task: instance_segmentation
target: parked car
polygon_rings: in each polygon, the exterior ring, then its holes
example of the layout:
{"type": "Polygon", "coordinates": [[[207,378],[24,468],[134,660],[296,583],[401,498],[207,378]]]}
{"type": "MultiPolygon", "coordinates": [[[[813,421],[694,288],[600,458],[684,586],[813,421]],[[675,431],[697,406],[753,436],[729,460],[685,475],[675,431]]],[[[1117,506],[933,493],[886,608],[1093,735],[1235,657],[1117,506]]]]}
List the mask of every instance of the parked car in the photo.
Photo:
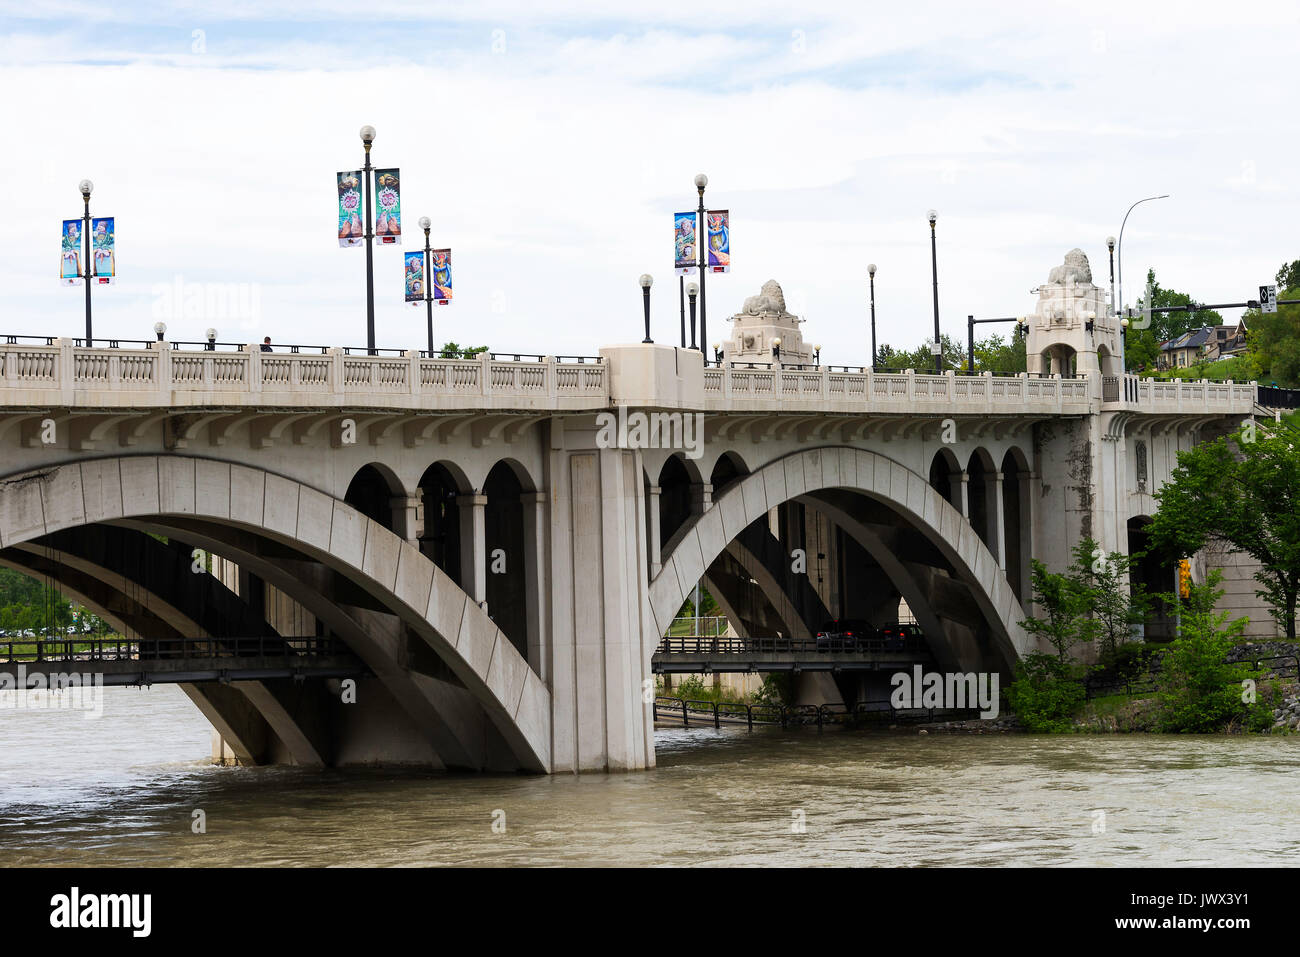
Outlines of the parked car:
{"type": "Polygon", "coordinates": [[[870,622],[860,619],[838,619],[825,622],[815,633],[819,650],[834,650],[847,651],[866,646],[880,637],[880,633],[870,622]]]}

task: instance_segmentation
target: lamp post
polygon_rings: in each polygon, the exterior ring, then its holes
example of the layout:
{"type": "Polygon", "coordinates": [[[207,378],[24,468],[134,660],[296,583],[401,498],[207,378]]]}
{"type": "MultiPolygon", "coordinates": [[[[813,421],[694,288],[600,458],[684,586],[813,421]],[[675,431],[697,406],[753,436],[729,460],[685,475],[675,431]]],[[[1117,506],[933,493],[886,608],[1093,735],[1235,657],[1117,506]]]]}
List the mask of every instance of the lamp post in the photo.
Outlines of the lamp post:
{"type": "Polygon", "coordinates": [[[775,337],[772,339],[773,353],[773,359],[778,365],[780,361],[780,353],[781,337],[775,337]]]}
{"type": "Polygon", "coordinates": [[[1129,215],[1136,206],[1146,202],[1166,198],[1171,194],[1161,194],[1163,195],[1149,197],[1141,199],[1131,205],[1126,213],[1122,223],[1118,241],[1118,265],[1120,306],[1123,310],[1122,273],[1122,241],[1124,229],[1129,215]]]}
{"type": "Polygon", "coordinates": [[[217,329],[209,327],[205,333],[207,340],[206,351],[215,351],[215,343],[217,336],[217,329]]]}
{"type": "Polygon", "coordinates": [[[650,336],[650,290],[653,280],[651,274],[641,274],[639,281],[643,294],[645,329],[645,337],[642,344],[652,344],[653,341],[650,336]]]}
{"type": "MultiPolygon", "coordinates": [[[[700,291],[700,286],[693,281],[686,285],[686,291],[689,302],[690,316],[690,349],[696,349],[696,306],[697,296],[700,291]]],[[[699,347],[702,351],[703,345],[703,339],[701,336],[701,343],[699,347]]]]}
{"type": "Polygon", "coordinates": [[[434,358],[433,314],[432,307],[433,301],[431,291],[431,251],[430,240],[431,220],[425,215],[419,219],[418,224],[423,229],[425,237],[424,256],[424,293],[426,302],[427,318],[427,332],[428,354],[429,358],[434,358]]]}
{"type": "Polygon", "coordinates": [[[703,198],[708,179],[707,175],[700,173],[695,176],[694,183],[697,189],[699,200],[698,210],[699,230],[696,243],[699,261],[700,283],[699,289],[700,313],[700,348],[702,352],[704,343],[708,341],[707,332],[705,277],[708,268],[707,253],[708,238],[706,213],[703,198]]]}
{"type": "Polygon", "coordinates": [[[877,351],[875,305],[874,300],[874,279],[877,269],[876,264],[872,263],[868,265],[870,293],[871,350],[873,372],[877,365],[877,351]]]}
{"type": "Polygon", "coordinates": [[[373,240],[371,198],[371,182],[373,167],[371,161],[371,147],[376,135],[375,127],[365,124],[360,130],[360,137],[363,143],[365,154],[363,171],[364,187],[363,199],[365,210],[366,273],[367,285],[367,350],[370,355],[375,355],[374,285],[373,274],[373,240]]]}
{"type": "Polygon", "coordinates": [[[818,343],[814,347],[814,354],[815,366],[819,367],[820,363],[819,359],[820,355],[821,347],[818,343]]]}
{"type": "Polygon", "coordinates": [[[681,347],[685,349],[686,343],[685,293],[684,276],[679,274],[679,299],[680,321],[680,335],[681,347]]]}
{"type": "Polygon", "coordinates": [[[1109,255],[1111,306],[1111,316],[1116,315],[1118,310],[1115,300],[1115,254],[1116,238],[1113,236],[1109,236],[1106,241],[1109,255]]]}
{"type": "Polygon", "coordinates": [[[935,373],[939,375],[942,371],[942,351],[939,314],[937,276],[937,254],[936,231],[937,211],[932,209],[928,211],[928,219],[931,229],[932,251],[933,301],[934,323],[934,337],[932,349],[934,355],[935,373]]]}
{"type": "Polygon", "coordinates": [[[93,189],[93,183],[88,179],[83,179],[79,184],[79,189],[83,196],[84,203],[83,224],[84,253],[85,261],[84,271],[85,293],[85,304],[86,348],[92,347],[92,316],[91,293],[92,276],[91,223],[89,209],[90,196],[93,189]]]}
{"type": "Polygon", "coordinates": [[[158,321],[160,322],[155,323],[153,328],[159,343],[163,342],[167,326],[164,322],[158,321]]]}
{"type": "Polygon", "coordinates": [[[722,354],[721,343],[714,342],[712,346],[715,358],[715,363],[721,368],[722,354]]]}

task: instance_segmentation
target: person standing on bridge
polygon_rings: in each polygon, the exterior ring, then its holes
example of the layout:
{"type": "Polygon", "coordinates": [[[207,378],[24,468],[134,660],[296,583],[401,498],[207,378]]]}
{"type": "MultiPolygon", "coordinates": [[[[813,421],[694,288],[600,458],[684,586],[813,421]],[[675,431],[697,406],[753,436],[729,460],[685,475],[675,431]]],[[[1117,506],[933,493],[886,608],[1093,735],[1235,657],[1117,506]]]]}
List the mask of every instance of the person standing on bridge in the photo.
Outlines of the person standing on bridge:
{"type": "Polygon", "coordinates": [[[264,340],[261,346],[261,352],[272,352],[273,350],[271,344],[271,339],[268,335],[264,340]]]}

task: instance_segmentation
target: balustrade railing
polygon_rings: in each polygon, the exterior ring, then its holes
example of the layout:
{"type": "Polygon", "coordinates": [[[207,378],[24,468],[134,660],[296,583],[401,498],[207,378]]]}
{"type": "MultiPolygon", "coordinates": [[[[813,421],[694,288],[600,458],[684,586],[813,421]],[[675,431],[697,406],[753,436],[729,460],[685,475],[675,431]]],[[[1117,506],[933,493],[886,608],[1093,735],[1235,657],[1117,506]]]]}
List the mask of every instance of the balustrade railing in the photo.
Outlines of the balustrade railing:
{"type": "MultiPolygon", "coordinates": [[[[79,402],[78,393],[129,393],[129,404],[148,404],[146,394],[153,393],[159,406],[203,404],[214,394],[255,393],[275,404],[305,393],[323,403],[386,402],[407,395],[398,405],[417,406],[422,396],[495,396],[525,400],[530,408],[551,399],[584,399],[573,408],[605,407],[611,399],[608,365],[601,357],[566,357],[481,352],[469,358],[429,358],[422,352],[307,346],[279,346],[267,353],[257,345],[194,344],[105,340],[110,346],[83,347],[77,340],[10,335],[0,336],[0,390],[35,390],[22,398],[23,403],[79,402]]],[[[1255,383],[1142,379],[1135,375],[1062,377],[1022,373],[1010,375],[880,371],[841,366],[787,368],[778,363],[724,363],[702,369],[702,410],[753,407],[880,407],[884,412],[945,408],[983,413],[1034,411],[1086,412],[1091,402],[1124,403],[1146,411],[1250,411],[1262,396],[1255,383]]]]}

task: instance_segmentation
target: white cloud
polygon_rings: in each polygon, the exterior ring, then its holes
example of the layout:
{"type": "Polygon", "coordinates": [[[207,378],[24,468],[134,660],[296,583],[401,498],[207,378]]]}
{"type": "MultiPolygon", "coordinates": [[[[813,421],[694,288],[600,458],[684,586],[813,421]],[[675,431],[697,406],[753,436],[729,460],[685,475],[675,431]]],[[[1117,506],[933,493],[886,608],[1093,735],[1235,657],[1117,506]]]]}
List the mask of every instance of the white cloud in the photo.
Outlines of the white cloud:
{"type": "MultiPolygon", "coordinates": [[[[710,173],[709,206],[732,209],[735,272],[709,282],[710,334],[767,278],[778,278],[831,363],[864,360],[866,262],[878,262],[877,301],[882,341],[913,346],[930,328],[929,206],[939,208],[940,301],[946,330],[964,335],[965,315],[1009,316],[1030,306],[1028,292],[1069,247],[1081,245],[1104,275],[1105,242],[1134,198],[1165,191],[1174,198],[1136,210],[1125,234],[1126,289],[1153,264],[1162,282],[1207,300],[1244,297],[1299,251],[1291,224],[1297,191],[1285,160],[1298,144],[1288,124],[1295,17],[1291,7],[1233,8],[1231,22],[1201,6],[1146,15],[1138,5],[1048,8],[1026,3],[1002,13],[914,4],[888,15],[851,8],[801,12],[785,4],[711,5],[712,21],[698,30],[698,4],[649,4],[630,15],[590,22],[579,3],[444,6],[366,5],[364,21],[394,27],[379,44],[357,29],[357,5],[239,4],[175,4],[151,14],[129,5],[67,4],[52,9],[0,3],[0,82],[24,164],[7,180],[0,271],[8,295],[2,331],[80,334],[81,299],[55,276],[58,220],[80,213],[79,178],[95,179],[94,212],[118,216],[120,286],[96,293],[96,333],[132,338],[148,336],[154,285],[185,281],[258,283],[264,330],[278,341],[361,343],[364,333],[364,252],[336,248],[333,173],[360,164],[359,125],[376,125],[375,163],[402,167],[407,244],[420,214],[434,218],[433,241],[454,247],[458,301],[436,315],[441,336],[514,351],[588,353],[611,341],[640,339],[640,272],[655,274],[654,337],[675,338],[678,308],[669,258],[670,213],[694,206],[693,174],[710,173]],[[191,20],[207,29],[208,53],[189,54],[191,20]],[[492,54],[491,29],[506,29],[507,52],[492,54]]],[[[420,346],[424,315],[401,304],[399,252],[375,250],[379,338],[383,344],[420,346]]],[[[195,339],[209,322],[197,319],[172,333],[195,339]]]]}

